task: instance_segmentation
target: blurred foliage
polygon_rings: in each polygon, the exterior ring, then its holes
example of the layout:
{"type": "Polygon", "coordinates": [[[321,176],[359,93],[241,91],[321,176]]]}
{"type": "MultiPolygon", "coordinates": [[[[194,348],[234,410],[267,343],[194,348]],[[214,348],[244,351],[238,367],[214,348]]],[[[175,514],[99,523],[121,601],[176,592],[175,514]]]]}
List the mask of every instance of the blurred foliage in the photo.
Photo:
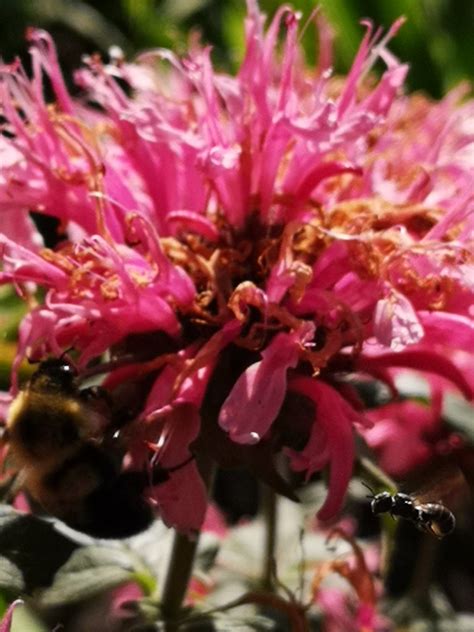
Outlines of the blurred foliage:
{"type": "MultiPolygon", "coordinates": [[[[201,31],[204,41],[214,44],[214,61],[220,66],[233,68],[242,54],[245,0],[94,0],[0,0],[0,39],[3,58],[10,61],[16,54],[25,55],[27,46],[24,40],[24,30],[29,25],[37,25],[53,33],[66,74],[80,63],[81,54],[98,51],[105,52],[113,44],[120,45],[128,56],[144,48],[159,46],[172,47],[179,52],[184,52],[191,30],[201,31]]],[[[337,37],[336,70],[343,71],[349,67],[363,32],[359,22],[363,18],[369,18],[386,29],[399,15],[406,15],[407,22],[390,46],[394,53],[412,65],[408,83],[411,89],[422,89],[437,97],[462,79],[469,78],[474,74],[474,3],[449,0],[344,0],[320,0],[320,4],[332,24],[337,37]]],[[[313,28],[308,28],[303,38],[310,61],[314,60],[316,44],[313,28]]],[[[315,8],[315,0],[293,0],[293,6],[302,11],[304,21],[315,8]]],[[[270,17],[283,2],[277,0],[259,0],[262,8],[270,17]]]]}
{"type": "Polygon", "coordinates": [[[16,342],[18,327],[20,322],[26,311],[26,307],[24,303],[10,286],[4,286],[0,288],[0,389],[7,390],[9,385],[11,367],[16,351],[16,342]]]}

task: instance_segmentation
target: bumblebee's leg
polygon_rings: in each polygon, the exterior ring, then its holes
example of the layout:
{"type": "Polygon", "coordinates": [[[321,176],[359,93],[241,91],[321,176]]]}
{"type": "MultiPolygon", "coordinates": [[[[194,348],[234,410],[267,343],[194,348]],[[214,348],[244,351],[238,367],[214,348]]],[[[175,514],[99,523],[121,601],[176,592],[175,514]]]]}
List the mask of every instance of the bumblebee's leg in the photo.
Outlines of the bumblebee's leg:
{"type": "Polygon", "coordinates": [[[112,410],[113,402],[109,392],[104,388],[99,385],[95,385],[81,390],[80,395],[81,399],[88,405],[95,409],[97,406],[98,412],[102,412],[102,408],[106,409],[107,414],[112,410]]]}
{"type": "Polygon", "coordinates": [[[117,455],[120,451],[120,442],[117,441],[116,431],[120,428],[116,423],[113,406],[113,400],[109,392],[103,387],[96,385],[84,389],[80,391],[81,400],[85,403],[87,407],[94,415],[98,415],[100,419],[104,420],[104,427],[102,439],[102,445],[112,453],[117,451],[117,455]]]}
{"type": "Polygon", "coordinates": [[[157,485],[163,483],[169,480],[170,474],[185,467],[187,465],[194,460],[195,456],[191,454],[189,457],[182,462],[174,466],[167,468],[162,467],[159,463],[157,465],[152,462],[151,479],[151,485],[157,485]]]}
{"type": "Polygon", "coordinates": [[[423,532],[430,535],[435,537],[438,539],[442,539],[442,537],[436,530],[431,522],[423,524],[417,524],[418,529],[423,532]]]}

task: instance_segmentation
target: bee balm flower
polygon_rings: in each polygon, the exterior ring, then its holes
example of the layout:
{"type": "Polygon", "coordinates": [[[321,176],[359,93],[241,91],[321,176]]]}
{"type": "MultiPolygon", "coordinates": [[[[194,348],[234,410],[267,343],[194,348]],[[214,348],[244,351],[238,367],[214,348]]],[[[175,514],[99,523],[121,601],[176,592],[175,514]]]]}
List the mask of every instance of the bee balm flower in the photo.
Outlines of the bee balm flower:
{"type": "MultiPolygon", "coordinates": [[[[298,44],[298,14],[282,6],[267,29],[255,1],[248,0],[245,57],[235,77],[214,70],[209,48],[193,47],[185,59],[165,50],[151,51],[130,64],[119,58],[108,64],[93,55],[74,76],[84,95],[73,99],[64,85],[51,39],[44,31],[30,31],[33,76],[29,78],[18,62],[1,67],[2,161],[0,184],[2,283],[11,283],[28,298],[38,285],[45,290],[43,301],[33,304],[21,325],[15,370],[22,358],[77,349],[81,369],[107,351],[121,366],[105,381],[114,399],[124,398],[131,413],[127,467],[159,460],[166,468],[203,453],[224,466],[244,465],[283,494],[294,495],[273,464],[276,453],[285,453],[292,468],[309,475],[329,467],[329,494],[318,515],[327,520],[340,510],[354,460],[353,431],[368,424],[346,376],[361,373],[390,381],[389,367],[404,366],[444,375],[469,397],[472,390],[452,354],[474,340],[471,233],[473,140],[467,120],[474,118],[474,106],[453,93],[440,103],[401,94],[407,69],[385,47],[400,25],[396,23],[384,39],[368,23],[352,68],[346,78],[336,78],[324,64],[330,56],[324,49],[317,72],[304,66],[298,44]],[[61,235],[55,248],[44,248],[28,212],[33,211],[58,219],[61,235]],[[368,75],[377,59],[386,65],[377,83],[368,75]],[[43,76],[47,76],[55,98],[50,104],[43,97],[43,76]]],[[[166,522],[184,529],[198,528],[204,516],[205,494],[196,465],[192,461],[151,493],[166,522]]]]}

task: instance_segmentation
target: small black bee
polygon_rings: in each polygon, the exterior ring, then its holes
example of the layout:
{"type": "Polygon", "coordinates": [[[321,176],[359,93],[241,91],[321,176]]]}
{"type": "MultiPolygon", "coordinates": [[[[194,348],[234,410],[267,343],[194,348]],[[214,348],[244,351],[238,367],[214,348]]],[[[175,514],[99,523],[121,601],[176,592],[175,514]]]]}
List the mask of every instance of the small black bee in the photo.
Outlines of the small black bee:
{"type": "Polygon", "coordinates": [[[424,503],[417,501],[416,497],[403,493],[397,493],[392,495],[388,492],[382,492],[375,495],[371,489],[372,495],[368,498],[371,498],[371,507],[372,511],[375,515],[379,515],[383,513],[389,513],[394,517],[405,519],[415,524],[417,528],[438,538],[442,538],[449,534],[454,530],[456,522],[454,514],[440,502],[435,503],[433,502],[424,503]]]}
{"type": "Polygon", "coordinates": [[[18,474],[16,486],[22,489],[49,514],[58,518],[74,529],[98,538],[126,538],[145,530],[154,520],[153,510],[143,495],[146,488],[167,481],[169,473],[185,465],[189,460],[173,468],[165,469],[157,466],[150,471],[121,471],[123,450],[108,447],[103,437],[111,432],[110,423],[97,403],[97,392],[93,389],[79,389],[76,369],[63,358],[46,360],[40,363],[27,385],[12,402],[6,422],[4,440],[8,446],[8,453],[18,474]]]}

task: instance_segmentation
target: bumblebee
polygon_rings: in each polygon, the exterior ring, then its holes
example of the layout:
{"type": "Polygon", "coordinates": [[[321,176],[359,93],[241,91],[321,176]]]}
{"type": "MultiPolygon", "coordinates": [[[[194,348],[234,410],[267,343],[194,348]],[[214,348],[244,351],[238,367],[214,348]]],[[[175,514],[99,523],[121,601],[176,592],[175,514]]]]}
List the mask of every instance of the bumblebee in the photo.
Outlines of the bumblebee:
{"type": "Polygon", "coordinates": [[[27,385],[12,402],[6,422],[4,439],[8,445],[8,453],[18,474],[14,486],[24,489],[33,502],[37,504],[47,513],[61,520],[73,529],[97,538],[125,538],[141,532],[150,525],[154,517],[153,511],[143,494],[147,487],[166,481],[173,469],[155,468],[153,472],[143,471],[122,471],[123,450],[112,449],[103,438],[110,430],[103,406],[97,404],[100,399],[94,389],[79,389],[77,372],[72,364],[61,358],[45,360],[40,364],[27,385]]]}
{"type": "Polygon", "coordinates": [[[415,497],[402,493],[397,493],[392,495],[388,492],[382,492],[375,495],[372,492],[371,501],[371,507],[372,511],[375,515],[379,515],[383,513],[389,513],[393,516],[407,520],[415,524],[419,529],[432,535],[438,538],[442,538],[451,533],[455,528],[456,522],[454,514],[440,502],[418,502],[415,497]]]}

